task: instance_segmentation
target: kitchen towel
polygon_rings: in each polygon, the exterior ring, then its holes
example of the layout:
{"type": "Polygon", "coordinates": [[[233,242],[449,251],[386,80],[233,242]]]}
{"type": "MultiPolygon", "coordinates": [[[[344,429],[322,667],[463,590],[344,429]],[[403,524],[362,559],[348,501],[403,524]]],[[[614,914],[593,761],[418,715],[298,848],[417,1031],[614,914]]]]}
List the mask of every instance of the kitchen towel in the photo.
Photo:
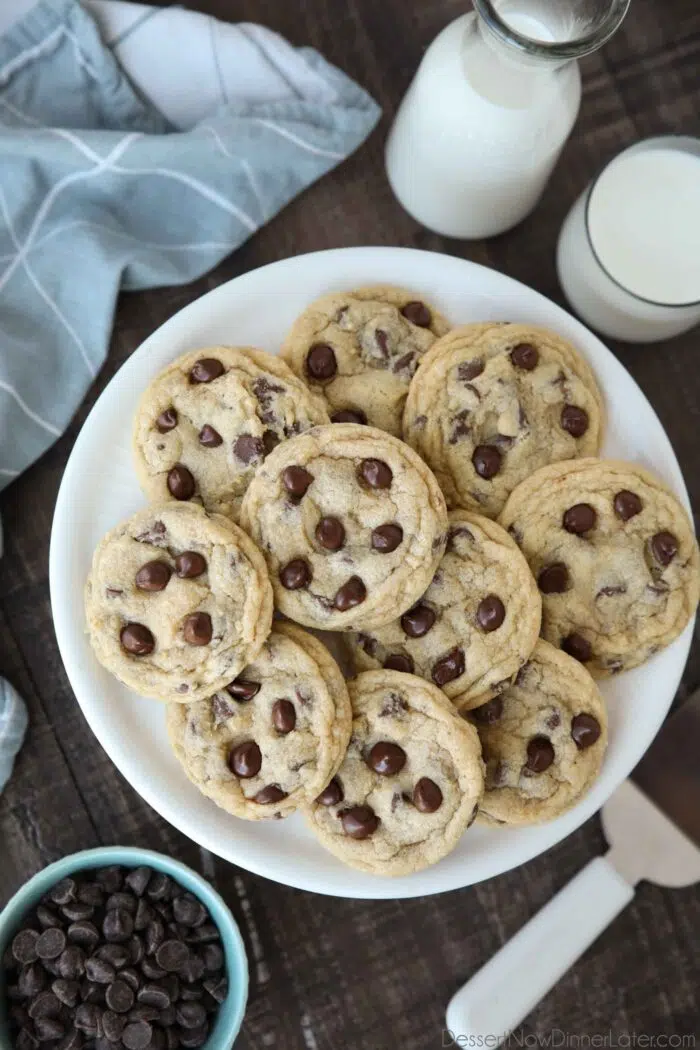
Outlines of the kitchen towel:
{"type": "MultiPolygon", "coordinates": [[[[0,489],[9,484],[61,435],[106,357],[118,291],[186,283],[207,272],[314,181],[342,161],[363,142],[379,118],[379,107],[365,91],[309,47],[296,49],[270,30],[251,24],[230,25],[176,7],[155,8],[113,0],[39,0],[0,36],[0,489]]],[[[0,788],[24,729],[24,713],[6,684],[0,700],[0,788]]]]}

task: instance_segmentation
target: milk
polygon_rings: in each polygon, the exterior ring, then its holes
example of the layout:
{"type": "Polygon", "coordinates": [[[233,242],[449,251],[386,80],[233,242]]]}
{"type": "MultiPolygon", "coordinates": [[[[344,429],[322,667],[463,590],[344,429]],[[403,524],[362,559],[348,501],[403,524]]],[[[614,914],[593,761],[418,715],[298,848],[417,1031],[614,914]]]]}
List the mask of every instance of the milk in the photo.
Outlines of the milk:
{"type": "Polygon", "coordinates": [[[561,231],[557,259],[560,282],[571,304],[584,320],[607,335],[630,341],[649,342],[679,334],[700,321],[700,141],[672,136],[643,142],[617,156],[575,204],[561,231]]]}
{"type": "MultiPolygon", "coordinates": [[[[558,66],[552,62],[511,54],[505,44],[496,44],[472,12],[451,23],[430,45],[398,112],[386,146],[386,169],[392,189],[403,206],[417,221],[439,233],[454,237],[477,238],[499,234],[521,221],[537,203],[576,118],[581,98],[580,74],[574,61],[558,66]]],[[[527,15],[513,14],[509,19],[510,26],[533,39],[551,41],[552,35],[543,23],[527,15]]]]}

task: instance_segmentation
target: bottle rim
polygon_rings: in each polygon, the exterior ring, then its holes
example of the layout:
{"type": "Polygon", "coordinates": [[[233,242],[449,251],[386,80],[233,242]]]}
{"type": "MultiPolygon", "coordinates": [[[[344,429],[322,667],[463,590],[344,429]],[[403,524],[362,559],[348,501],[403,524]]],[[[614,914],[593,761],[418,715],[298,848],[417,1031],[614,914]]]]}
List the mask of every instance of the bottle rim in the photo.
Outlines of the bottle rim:
{"type": "Polygon", "coordinates": [[[610,0],[608,12],[595,28],[579,37],[570,40],[548,42],[529,37],[515,30],[500,13],[492,0],[473,0],[474,9],[489,29],[497,38],[510,47],[526,55],[557,60],[567,60],[580,58],[599,49],[611,38],[619,27],[628,11],[631,0],[610,0]]]}

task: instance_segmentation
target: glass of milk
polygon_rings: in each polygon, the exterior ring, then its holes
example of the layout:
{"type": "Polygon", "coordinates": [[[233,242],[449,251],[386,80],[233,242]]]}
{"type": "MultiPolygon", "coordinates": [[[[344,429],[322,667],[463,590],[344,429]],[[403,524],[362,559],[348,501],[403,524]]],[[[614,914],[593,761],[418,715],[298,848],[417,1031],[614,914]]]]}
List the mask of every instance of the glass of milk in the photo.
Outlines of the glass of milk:
{"type": "Polygon", "coordinates": [[[683,136],[663,136],[638,142],[611,161],[577,200],[564,223],[558,243],[557,266],[560,282],[570,304],[584,321],[607,336],[631,342],[652,342],[675,336],[700,323],[700,139],[683,136]]]}
{"type": "Polygon", "coordinates": [[[389,181],[398,200],[417,221],[442,235],[478,239],[501,233],[521,221],[537,203],[579,112],[581,81],[576,59],[597,50],[612,36],[626,14],[630,0],[473,0],[474,9],[453,21],[432,41],[400,106],[387,141],[386,165],[389,181]]]}

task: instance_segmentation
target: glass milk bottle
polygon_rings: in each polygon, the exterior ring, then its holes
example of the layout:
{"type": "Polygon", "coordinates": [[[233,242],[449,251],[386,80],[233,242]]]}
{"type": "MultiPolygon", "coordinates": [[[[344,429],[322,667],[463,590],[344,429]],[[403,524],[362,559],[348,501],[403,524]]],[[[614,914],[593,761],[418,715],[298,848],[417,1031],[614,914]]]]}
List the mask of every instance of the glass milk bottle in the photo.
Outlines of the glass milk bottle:
{"type": "Polygon", "coordinates": [[[465,238],[481,238],[499,234],[520,222],[535,207],[575,121],[582,91],[576,59],[594,51],[609,39],[623,19],[631,0],[473,0],[474,8],[447,26],[430,45],[399,109],[386,144],[387,177],[398,200],[417,221],[442,235],[465,238]]]}

